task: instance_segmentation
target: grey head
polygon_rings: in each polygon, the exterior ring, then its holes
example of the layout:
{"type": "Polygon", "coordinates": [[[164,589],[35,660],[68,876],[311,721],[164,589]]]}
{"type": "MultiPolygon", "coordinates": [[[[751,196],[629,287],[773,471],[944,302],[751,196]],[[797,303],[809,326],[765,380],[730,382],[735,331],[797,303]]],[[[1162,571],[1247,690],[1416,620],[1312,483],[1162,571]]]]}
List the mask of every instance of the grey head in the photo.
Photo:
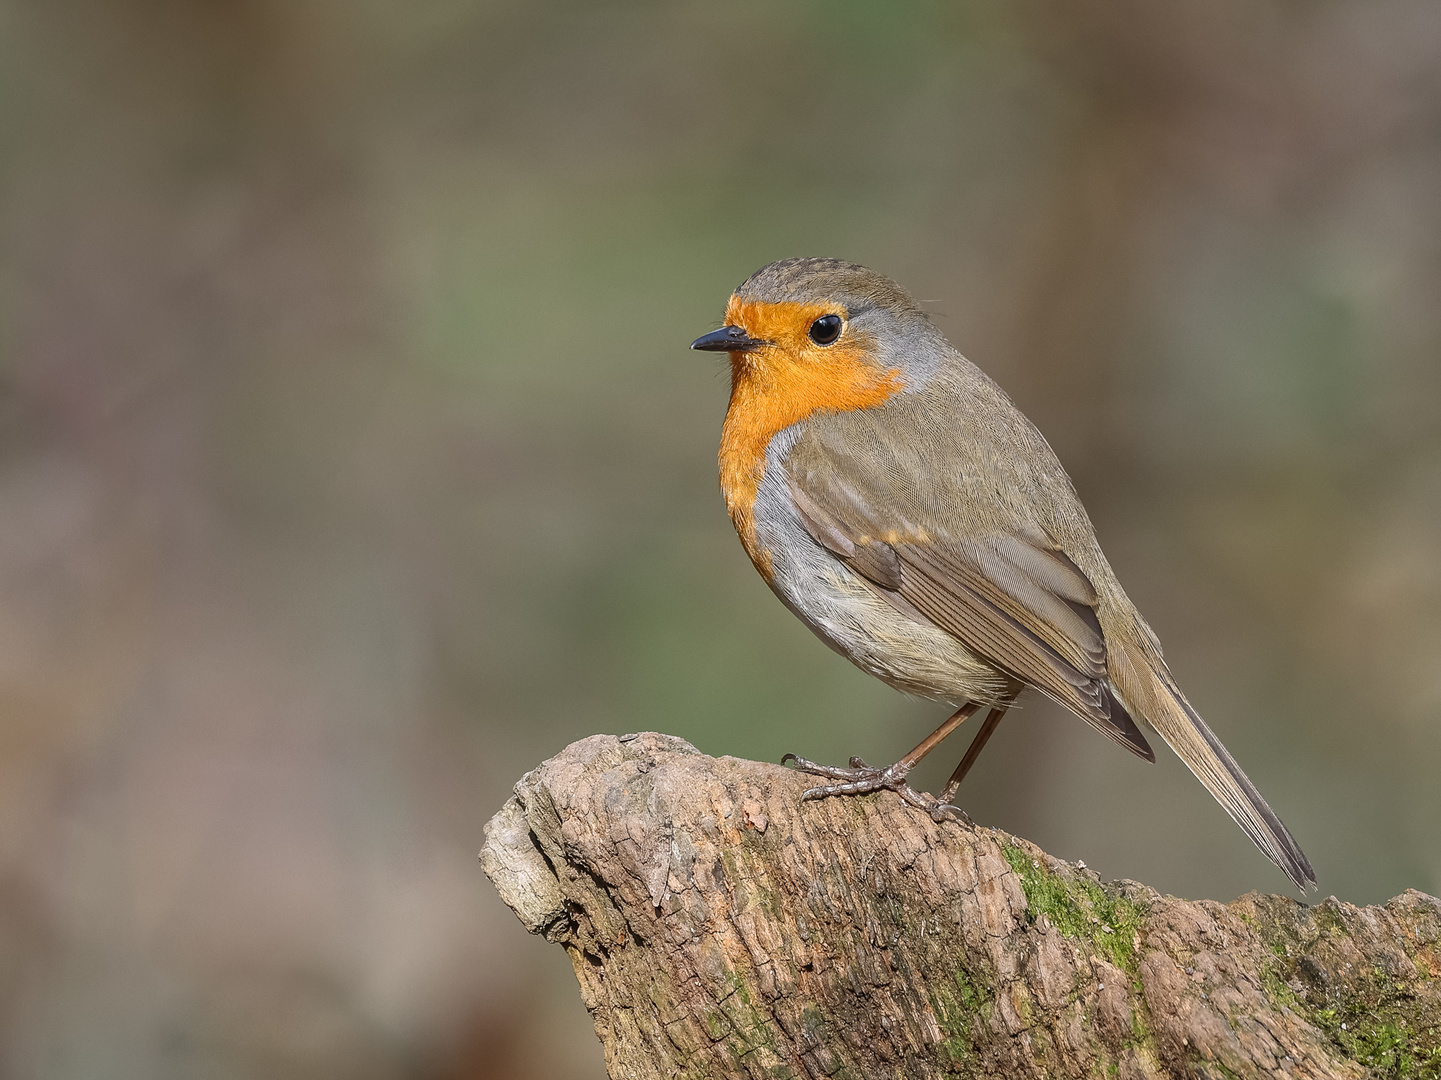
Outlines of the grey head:
{"type": "Polygon", "coordinates": [[[742,300],[770,303],[784,302],[819,303],[833,302],[843,306],[852,317],[857,309],[880,307],[898,314],[907,314],[924,317],[922,312],[894,281],[861,265],[830,258],[791,258],[772,263],[755,272],[735,290],[735,295],[742,300]]]}
{"type": "Polygon", "coordinates": [[[911,386],[924,382],[953,350],[925,313],[894,281],[864,266],[833,258],[792,258],[771,263],[752,274],[735,291],[735,300],[768,304],[791,302],[829,307],[846,321],[843,337],[866,342],[872,361],[883,369],[898,368],[906,372],[911,386]]]}

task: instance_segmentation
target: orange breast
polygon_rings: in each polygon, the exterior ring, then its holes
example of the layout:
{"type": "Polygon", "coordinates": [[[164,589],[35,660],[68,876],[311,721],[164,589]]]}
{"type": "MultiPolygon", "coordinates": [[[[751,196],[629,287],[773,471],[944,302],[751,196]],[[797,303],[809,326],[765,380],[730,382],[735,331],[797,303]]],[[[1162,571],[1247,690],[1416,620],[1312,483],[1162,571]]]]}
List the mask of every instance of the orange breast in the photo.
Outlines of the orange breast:
{"type": "Polygon", "coordinates": [[[846,411],[880,405],[903,387],[898,370],[881,370],[867,360],[869,345],[865,339],[843,340],[830,347],[815,346],[805,335],[812,321],[836,308],[791,302],[770,304],[732,300],[726,310],[726,324],[742,326],[751,337],[775,343],[750,353],[731,353],[732,391],[723,429],[719,458],[721,486],[733,524],[755,566],[769,580],[771,576],[771,557],[757,544],[754,511],[755,497],[764,474],[766,449],[777,433],[819,412],[846,411]]]}

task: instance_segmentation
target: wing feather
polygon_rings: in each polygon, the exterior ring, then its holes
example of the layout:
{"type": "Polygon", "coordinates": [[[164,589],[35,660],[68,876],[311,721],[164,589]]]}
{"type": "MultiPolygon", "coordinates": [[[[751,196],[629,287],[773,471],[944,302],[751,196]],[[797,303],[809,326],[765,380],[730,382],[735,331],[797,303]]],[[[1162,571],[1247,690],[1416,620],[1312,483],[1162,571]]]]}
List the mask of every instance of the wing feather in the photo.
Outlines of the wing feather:
{"type": "Polygon", "coordinates": [[[1005,536],[960,543],[948,542],[901,529],[906,522],[878,520],[875,511],[843,490],[819,490],[792,478],[790,488],[799,517],[814,540],[893,600],[901,611],[913,610],[1010,675],[1036,687],[1139,756],[1155,760],[1148,742],[1106,684],[1105,643],[1093,610],[1074,598],[1095,595],[1094,590],[1070,560],[1033,547],[1034,540],[1005,536]]]}

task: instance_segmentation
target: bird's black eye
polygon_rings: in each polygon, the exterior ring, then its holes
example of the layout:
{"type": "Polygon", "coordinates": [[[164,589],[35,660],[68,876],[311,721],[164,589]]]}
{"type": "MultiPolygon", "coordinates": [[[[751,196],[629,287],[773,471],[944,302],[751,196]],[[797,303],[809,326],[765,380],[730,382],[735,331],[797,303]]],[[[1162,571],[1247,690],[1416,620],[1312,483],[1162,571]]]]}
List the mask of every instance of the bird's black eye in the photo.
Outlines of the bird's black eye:
{"type": "Polygon", "coordinates": [[[842,317],[832,314],[827,314],[815,320],[811,325],[808,332],[809,339],[818,345],[825,346],[834,343],[839,336],[842,328],[842,317]]]}

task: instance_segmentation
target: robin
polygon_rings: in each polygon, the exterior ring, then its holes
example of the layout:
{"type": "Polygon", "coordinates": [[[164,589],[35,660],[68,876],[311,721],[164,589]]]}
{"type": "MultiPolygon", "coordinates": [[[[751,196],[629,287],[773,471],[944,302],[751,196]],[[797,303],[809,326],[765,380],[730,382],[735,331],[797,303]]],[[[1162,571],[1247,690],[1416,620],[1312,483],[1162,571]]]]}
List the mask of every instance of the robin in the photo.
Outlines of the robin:
{"type": "Polygon", "coordinates": [[[758,270],[731,295],[722,328],[697,339],[691,349],[729,353],[732,380],[719,455],[721,486],[732,522],[757,570],[783,602],[828,645],[864,670],[905,692],[950,704],[957,711],[910,753],[883,769],[853,757],[847,769],[786,755],[796,768],[831,782],[804,792],[805,799],[890,790],[939,821],[965,817],[952,802],[965,775],[1021,690],[1032,686],[1141,758],[1155,760],[1137,718],[1159,734],[1253,841],[1301,889],[1316,880],[1309,862],[1283,823],[1175,684],[1155,635],[1123,590],[1103,553],[1073,485],[1045,439],[992,380],[958,352],[896,283],[860,265],[805,257],[777,262],[758,270]],[[916,764],[981,707],[989,711],[971,746],[937,800],[911,789],[906,779],[916,764]]]}

